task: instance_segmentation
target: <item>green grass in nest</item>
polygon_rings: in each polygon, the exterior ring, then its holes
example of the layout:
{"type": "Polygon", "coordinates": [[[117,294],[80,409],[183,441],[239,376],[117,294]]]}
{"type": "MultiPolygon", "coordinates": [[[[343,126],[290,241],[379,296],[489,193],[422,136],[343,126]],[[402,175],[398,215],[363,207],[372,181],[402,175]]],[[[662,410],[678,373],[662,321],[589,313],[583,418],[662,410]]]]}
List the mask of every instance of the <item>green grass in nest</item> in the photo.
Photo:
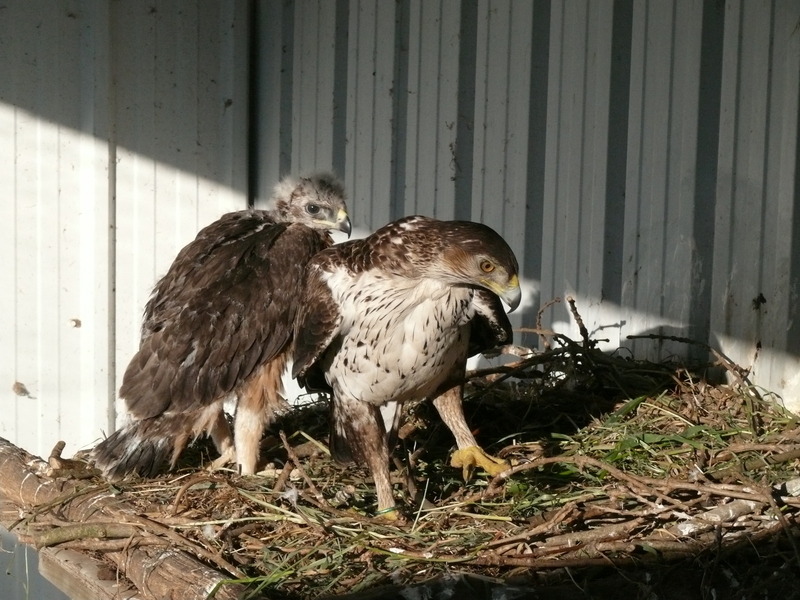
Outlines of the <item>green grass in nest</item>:
{"type": "Polygon", "coordinates": [[[324,451],[328,433],[328,404],[324,401],[291,411],[275,424],[261,446],[267,474],[243,478],[231,472],[199,473],[196,466],[214,458],[214,452],[202,441],[184,455],[181,470],[151,481],[120,485],[120,497],[245,571],[254,596],[308,598],[364,591],[383,584],[412,585],[454,571],[524,581],[563,600],[574,590],[610,589],[608,599],[627,588],[626,597],[650,597],[659,584],[668,592],[678,572],[682,583],[696,580],[700,596],[739,597],[795,582],[784,570],[800,566],[796,540],[788,532],[795,528],[800,501],[772,487],[799,477],[800,423],[769,396],[747,384],[744,372],[723,360],[689,369],[676,363],[657,364],[600,353],[592,345],[553,335],[550,349],[518,362],[511,380],[507,368],[471,380],[465,391],[464,412],[483,448],[515,464],[510,475],[492,479],[481,473],[466,482],[448,462],[455,442],[428,401],[407,405],[403,435],[395,449],[394,488],[407,522],[389,525],[371,517],[375,504],[374,488],[365,469],[336,467],[324,451]],[[754,504],[738,516],[686,533],[678,527],[702,523],[702,515],[718,507],[735,507],[738,500],[754,504]],[[299,469],[277,486],[289,454],[277,434],[283,430],[300,457],[299,469]],[[711,383],[709,373],[729,370],[737,385],[711,383]]]}

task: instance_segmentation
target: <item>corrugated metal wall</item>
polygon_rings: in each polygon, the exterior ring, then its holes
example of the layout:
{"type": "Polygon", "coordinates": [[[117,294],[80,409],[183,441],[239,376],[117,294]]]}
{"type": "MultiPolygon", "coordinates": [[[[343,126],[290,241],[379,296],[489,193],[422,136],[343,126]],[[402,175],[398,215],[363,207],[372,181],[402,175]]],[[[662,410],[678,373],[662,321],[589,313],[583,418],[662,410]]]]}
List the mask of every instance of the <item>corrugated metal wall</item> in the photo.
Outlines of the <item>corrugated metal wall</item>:
{"type": "Polygon", "coordinates": [[[98,7],[83,13],[81,4],[6,3],[0,11],[0,211],[0,343],[2,348],[0,434],[27,448],[47,453],[58,439],[86,441],[102,427],[108,428],[108,403],[114,386],[110,343],[113,339],[112,264],[111,204],[109,200],[108,165],[109,108],[106,91],[110,84],[107,23],[109,13],[98,7]]]}
{"type": "Polygon", "coordinates": [[[249,11],[246,2],[179,2],[112,2],[111,28],[113,49],[115,128],[114,134],[116,188],[116,354],[119,360],[115,385],[118,389],[126,366],[138,344],[142,310],[157,278],[165,273],[180,248],[193,239],[198,230],[228,211],[247,206],[248,166],[247,149],[249,30],[249,11]]]}
{"type": "MultiPolygon", "coordinates": [[[[611,350],[623,346],[642,358],[704,353],[672,341],[628,340],[626,336],[647,333],[687,336],[711,344],[754,371],[756,382],[785,396],[787,403],[800,410],[800,330],[795,319],[800,278],[800,202],[798,142],[800,71],[800,4],[795,1],[605,0],[589,2],[532,0],[400,0],[396,3],[359,0],[273,0],[257,4],[258,80],[256,90],[258,132],[271,132],[256,139],[256,201],[266,198],[267,184],[287,170],[333,167],[345,176],[355,223],[373,229],[391,219],[411,213],[480,220],[502,231],[520,257],[529,288],[527,307],[515,323],[533,326],[538,308],[554,297],[575,296],[587,327],[611,350]]],[[[573,335],[577,334],[563,303],[547,311],[544,324],[573,335]]]]}
{"type": "Polygon", "coordinates": [[[58,439],[67,440],[69,453],[98,439],[115,424],[114,402],[122,371],[136,348],[143,307],[153,283],[197,230],[225,211],[247,205],[247,153],[249,8],[246,2],[11,1],[0,7],[0,319],[0,435],[45,457],[58,439]]]}
{"type": "MultiPolygon", "coordinates": [[[[47,453],[56,439],[87,445],[112,425],[118,377],[137,345],[140,314],[149,290],[183,244],[222,211],[264,201],[280,174],[331,167],[345,177],[355,224],[368,229],[409,213],[482,220],[504,233],[521,259],[528,292],[524,310],[514,315],[516,325],[534,325],[537,309],[555,296],[574,295],[587,325],[609,350],[623,347],[651,359],[689,351],[674,342],[629,341],[626,335],[652,332],[685,335],[707,341],[754,371],[757,381],[800,409],[800,327],[796,319],[800,274],[800,135],[800,5],[794,0],[665,1],[607,0],[588,2],[536,0],[298,0],[155,2],[12,0],[0,7],[0,330],[0,434],[36,452],[47,453]],[[15,381],[26,385],[28,397],[10,390],[15,381]]],[[[547,311],[545,325],[576,335],[562,304],[547,311]]]]}

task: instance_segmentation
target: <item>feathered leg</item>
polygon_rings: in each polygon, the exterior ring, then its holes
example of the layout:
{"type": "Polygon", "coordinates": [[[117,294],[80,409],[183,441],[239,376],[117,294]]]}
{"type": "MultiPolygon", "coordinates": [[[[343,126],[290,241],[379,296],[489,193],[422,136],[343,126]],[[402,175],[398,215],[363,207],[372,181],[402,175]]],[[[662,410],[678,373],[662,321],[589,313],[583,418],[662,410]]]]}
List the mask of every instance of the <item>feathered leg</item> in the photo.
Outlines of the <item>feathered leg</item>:
{"type": "Polygon", "coordinates": [[[448,389],[432,401],[434,405],[446,426],[454,435],[458,449],[451,458],[451,466],[462,469],[463,477],[468,480],[474,467],[479,466],[492,476],[496,475],[508,468],[509,464],[505,461],[488,454],[479,447],[466,422],[462,406],[463,384],[459,384],[448,389]]]}
{"type": "Polygon", "coordinates": [[[334,397],[332,415],[332,432],[331,448],[345,448],[349,450],[348,456],[360,464],[366,464],[374,480],[378,502],[377,515],[390,520],[396,520],[398,516],[392,491],[389,467],[389,451],[383,417],[379,407],[355,400],[338,398],[334,397]]]}
{"type": "Polygon", "coordinates": [[[241,475],[251,475],[256,473],[258,460],[260,456],[260,441],[266,426],[274,420],[276,416],[288,408],[288,404],[281,395],[283,390],[281,378],[286,362],[286,356],[282,355],[269,362],[244,385],[240,392],[234,422],[234,439],[236,459],[241,475]]]}
{"type": "Polygon", "coordinates": [[[208,469],[212,470],[219,469],[235,461],[236,457],[236,453],[233,436],[225,414],[224,410],[220,409],[210,426],[208,432],[212,439],[216,448],[221,455],[212,462],[208,469]]]}

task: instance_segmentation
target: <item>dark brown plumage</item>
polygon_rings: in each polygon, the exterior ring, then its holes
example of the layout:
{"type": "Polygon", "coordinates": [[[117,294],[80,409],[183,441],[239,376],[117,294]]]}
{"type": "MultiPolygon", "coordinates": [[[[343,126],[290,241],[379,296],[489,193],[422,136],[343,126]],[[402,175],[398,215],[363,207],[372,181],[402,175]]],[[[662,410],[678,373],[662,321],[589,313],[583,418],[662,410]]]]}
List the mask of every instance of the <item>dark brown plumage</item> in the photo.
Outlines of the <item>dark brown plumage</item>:
{"type": "Polygon", "coordinates": [[[489,227],[472,222],[440,221],[424,217],[408,217],[385,226],[363,240],[350,241],[322,251],[309,262],[302,306],[296,322],[293,376],[314,387],[329,384],[333,395],[331,450],[337,461],[355,460],[368,465],[375,480],[379,512],[390,517],[394,505],[389,478],[389,453],[399,422],[401,405],[411,399],[431,398],[456,439],[459,449],[452,461],[459,466],[477,464],[496,473],[506,465],[480,451],[461,411],[461,388],[467,356],[510,342],[511,328],[497,294],[514,309],[520,301],[517,260],[505,241],[489,227]]]}
{"type": "Polygon", "coordinates": [[[343,187],[333,175],[323,173],[302,179],[287,178],[276,187],[274,210],[247,210],[227,214],[199,232],[195,240],[181,250],[165,276],[157,284],[145,310],[140,347],[126,369],[120,392],[131,420],[94,448],[95,463],[108,478],[117,479],[131,472],[150,477],[168,460],[172,467],[189,440],[203,433],[210,434],[221,455],[216,465],[236,459],[243,474],[255,472],[260,438],[267,423],[283,406],[281,376],[289,356],[298,296],[302,288],[305,265],[316,253],[332,244],[327,229],[338,228],[350,234],[343,187]],[[238,398],[233,437],[221,406],[227,398],[238,398]]]}

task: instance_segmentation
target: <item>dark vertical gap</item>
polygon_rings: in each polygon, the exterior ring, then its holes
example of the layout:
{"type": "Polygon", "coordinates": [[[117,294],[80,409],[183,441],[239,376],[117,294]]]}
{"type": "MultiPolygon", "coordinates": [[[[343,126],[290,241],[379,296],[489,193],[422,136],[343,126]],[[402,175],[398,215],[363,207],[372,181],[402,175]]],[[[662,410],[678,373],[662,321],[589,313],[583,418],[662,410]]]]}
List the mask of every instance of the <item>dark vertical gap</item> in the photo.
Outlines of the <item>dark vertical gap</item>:
{"type": "MultiPolygon", "coordinates": [[[[433,157],[434,167],[433,198],[433,217],[442,218],[443,212],[440,200],[440,187],[439,178],[441,173],[448,170],[450,162],[454,161],[453,152],[453,145],[449,145],[451,160],[441,161],[439,152],[435,152],[433,157]]],[[[436,55],[437,72],[442,73],[442,50],[444,43],[444,21],[446,17],[444,3],[440,3],[438,9],[438,19],[436,55]]],[[[435,111],[436,124],[442,121],[442,88],[441,83],[437,81],[436,88],[435,111]]],[[[435,148],[439,148],[443,141],[438,126],[435,132],[435,148]]],[[[415,187],[419,191],[419,168],[415,168],[415,187]]],[[[454,176],[450,176],[453,181],[454,176]]],[[[424,12],[422,17],[424,21],[424,12]]]]}
{"type": "Polygon", "coordinates": [[[349,0],[336,0],[336,8],[334,74],[333,107],[333,119],[332,128],[333,132],[332,167],[337,176],[343,177],[345,172],[346,156],[347,80],[349,37],[349,0]]]}
{"type": "MultiPolygon", "coordinates": [[[[106,132],[98,131],[96,122],[94,136],[108,134],[108,207],[109,225],[107,242],[109,251],[107,268],[108,282],[108,319],[106,323],[109,332],[108,341],[107,383],[108,387],[106,433],[111,434],[116,428],[116,378],[117,360],[116,356],[117,340],[117,258],[118,252],[117,241],[117,131],[119,108],[117,101],[118,73],[120,54],[117,15],[119,10],[118,5],[111,3],[105,5],[108,12],[108,58],[106,64],[108,69],[107,78],[108,85],[107,110],[105,123],[106,132]]],[[[104,40],[100,41],[95,37],[102,29],[98,22],[98,30],[90,26],[89,31],[93,38],[92,48],[101,48],[104,40]]],[[[97,54],[91,57],[93,66],[97,67],[97,54]]],[[[16,148],[19,140],[13,139],[13,143],[16,148]]],[[[19,247],[15,239],[14,248],[19,247]]]]}
{"type": "MultiPolygon", "coordinates": [[[[550,0],[535,0],[533,10],[531,77],[530,78],[530,106],[528,140],[528,163],[527,167],[525,225],[526,239],[523,263],[523,276],[537,282],[541,282],[542,264],[542,223],[544,200],[548,87],[551,10],[550,0]]],[[[535,303],[532,308],[522,315],[523,327],[535,328],[539,304],[535,303]]],[[[531,334],[524,334],[521,343],[527,346],[537,346],[538,336],[531,334]]]]}
{"type": "MultiPolygon", "coordinates": [[[[734,96],[732,148],[730,182],[730,196],[727,200],[728,206],[726,222],[723,226],[735,232],[738,219],[736,214],[738,187],[737,169],[739,165],[739,153],[742,145],[740,131],[742,127],[742,86],[743,82],[742,69],[744,46],[743,41],[744,17],[745,7],[743,2],[733,10],[738,10],[737,28],[735,33],[737,46],[735,52],[736,67],[734,96]]],[[[725,298],[723,302],[724,317],[721,333],[730,334],[733,327],[732,321],[736,316],[735,311],[738,303],[742,301],[738,288],[732,285],[734,277],[734,264],[735,246],[739,241],[735,235],[728,235],[725,251],[725,260],[723,276],[726,282],[725,290],[725,298]]],[[[720,273],[720,267],[716,267],[717,277],[720,273]]]]}
{"type": "MultiPolygon", "coordinates": [[[[712,289],[716,190],[717,180],[723,49],[724,23],[724,5],[716,0],[704,0],[701,42],[697,146],[696,156],[693,225],[694,255],[692,259],[691,297],[688,336],[716,347],[716,340],[710,340],[711,294],[712,289]]],[[[691,358],[706,359],[706,351],[693,347],[690,352],[691,358]]]]}
{"type": "Polygon", "coordinates": [[[633,0],[615,0],[613,8],[612,53],[609,98],[609,117],[606,173],[604,250],[602,284],[602,299],[621,306],[622,300],[623,236],[624,231],[630,86],[633,0]]]}
{"type": "Polygon", "coordinates": [[[283,177],[292,171],[292,129],[293,81],[294,40],[295,0],[285,0],[282,7],[282,29],[281,33],[282,43],[281,71],[280,84],[280,138],[279,177],[283,177]]]}
{"type": "MultiPolygon", "coordinates": [[[[795,134],[796,139],[794,181],[794,200],[792,206],[792,243],[790,265],[789,289],[794,290],[800,288],[800,105],[798,107],[797,130],[795,134]]],[[[797,317],[800,312],[800,294],[789,294],[788,313],[786,317],[788,321],[786,351],[795,356],[800,356],[800,321],[797,317]]]]}
{"type": "Polygon", "coordinates": [[[390,219],[394,220],[403,216],[405,212],[405,192],[408,96],[410,16],[410,0],[401,0],[396,2],[395,21],[394,81],[392,91],[393,97],[391,175],[390,190],[390,219]]]}
{"type": "MultiPolygon", "coordinates": [[[[762,176],[759,193],[761,222],[758,231],[758,247],[759,264],[757,288],[759,298],[765,290],[767,301],[774,301],[772,290],[766,287],[765,278],[765,271],[770,268],[765,262],[765,258],[771,256],[774,261],[775,253],[775,246],[767,247],[767,236],[773,238],[775,233],[772,221],[774,217],[771,210],[773,204],[768,198],[769,191],[768,178],[770,174],[769,163],[771,139],[771,111],[773,104],[773,67],[775,63],[775,0],[770,3],[768,55],[767,62],[766,99],[766,106],[763,136],[762,176]]],[[[752,313],[755,327],[756,343],[761,345],[764,332],[763,312],[755,309],[752,313]]]]}
{"type": "MultiPolygon", "coordinates": [[[[371,89],[370,108],[371,117],[370,130],[370,145],[368,151],[374,158],[378,142],[377,137],[376,112],[377,98],[379,97],[377,72],[378,66],[378,49],[382,47],[382,41],[376,33],[380,30],[381,12],[380,7],[376,6],[373,19],[369,26],[374,33],[371,51],[371,60],[372,76],[370,80],[371,89]]],[[[380,226],[375,223],[374,201],[376,197],[376,162],[373,158],[370,163],[369,175],[368,198],[364,205],[367,215],[366,222],[373,230],[380,226]]],[[[395,7],[395,19],[398,8],[396,2],[395,7]]]]}
{"type": "MultiPolygon", "coordinates": [[[[664,291],[666,287],[673,285],[666,276],[668,260],[674,250],[668,242],[670,225],[669,216],[673,203],[669,201],[671,196],[670,173],[673,162],[673,153],[667,151],[664,158],[664,181],[665,199],[660,215],[662,238],[660,253],[660,286],[661,292],[658,302],[658,315],[664,317],[667,310],[667,295],[664,291]]],[[[676,100],[675,81],[676,62],[677,12],[677,4],[673,2],[670,18],[670,43],[667,85],[667,97],[666,126],[667,148],[671,147],[672,126],[675,120],[674,115],[674,108],[676,100]]],[[[656,351],[656,356],[663,358],[668,350],[665,340],[653,340],[656,351]]],[[[656,212],[654,208],[648,211],[651,216],[656,212]]],[[[664,328],[659,327],[657,332],[662,333],[664,328]]]]}
{"type": "Polygon", "coordinates": [[[247,188],[246,192],[248,206],[253,207],[258,192],[259,154],[260,134],[258,125],[260,109],[258,91],[260,87],[260,66],[258,52],[260,38],[259,31],[259,16],[257,0],[249,0],[248,5],[248,57],[247,98],[248,102],[246,136],[247,134],[247,188]]]}
{"type": "MultiPolygon", "coordinates": [[[[591,248],[591,244],[587,244],[583,234],[589,226],[583,216],[583,197],[582,190],[587,179],[591,182],[591,175],[588,175],[584,166],[587,162],[587,147],[588,143],[587,126],[589,122],[589,111],[594,112],[594,106],[590,107],[587,98],[587,94],[589,86],[590,66],[593,62],[592,57],[595,53],[590,42],[590,27],[591,13],[587,6],[586,14],[583,20],[582,35],[584,46],[581,61],[583,65],[580,89],[582,97],[580,103],[581,109],[579,122],[575,128],[580,131],[580,144],[574,151],[579,158],[579,167],[574,170],[570,169],[572,175],[569,189],[577,189],[579,197],[578,206],[574,207],[570,201],[565,202],[567,223],[574,222],[577,226],[576,237],[570,240],[574,247],[574,251],[578,257],[576,262],[579,266],[586,246],[591,248]]],[[[574,274],[574,284],[576,292],[581,293],[585,280],[589,277],[583,277],[585,270],[577,267],[574,274]]],[[[566,307],[563,303],[559,308],[563,311],[566,307]]],[[[570,49],[572,53],[577,54],[574,49],[570,49]]]]}
{"type": "Polygon", "coordinates": [[[477,20],[478,4],[477,0],[463,0],[461,4],[459,49],[459,63],[457,105],[457,121],[456,142],[454,156],[455,163],[454,210],[454,219],[467,220],[471,218],[472,204],[475,104],[476,69],[477,59],[477,20]]]}

